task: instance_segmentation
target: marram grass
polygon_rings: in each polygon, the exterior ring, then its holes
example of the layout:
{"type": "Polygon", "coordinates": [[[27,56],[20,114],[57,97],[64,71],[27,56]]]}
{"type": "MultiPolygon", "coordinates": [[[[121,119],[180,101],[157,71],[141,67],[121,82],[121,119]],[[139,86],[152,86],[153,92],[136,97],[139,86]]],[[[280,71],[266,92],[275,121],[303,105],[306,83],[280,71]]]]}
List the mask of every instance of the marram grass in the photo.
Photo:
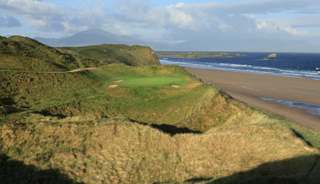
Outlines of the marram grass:
{"type": "MultiPolygon", "coordinates": [[[[37,67],[16,69],[15,65],[9,66],[8,62],[0,61],[1,66],[8,69],[0,71],[0,138],[0,181],[4,183],[177,183],[181,182],[190,183],[318,183],[320,167],[319,161],[320,133],[274,113],[245,104],[229,96],[221,90],[205,84],[178,66],[146,66],[132,67],[122,64],[107,64],[88,55],[101,50],[102,46],[62,49],[49,48],[33,40],[20,37],[13,37],[9,39],[2,38],[1,46],[20,57],[30,56],[28,62],[39,61],[37,67]],[[63,55],[72,58],[69,62],[59,64],[60,60],[55,60],[56,64],[40,62],[45,52],[52,53],[48,57],[63,55]],[[96,68],[71,73],[66,71],[70,69],[89,67],[96,68]],[[124,80],[115,88],[107,88],[111,84],[118,80],[124,80]],[[177,84],[182,88],[171,88],[170,84],[177,84]],[[80,55],[83,50],[87,56],[80,55]],[[27,54],[23,56],[21,50],[27,54]]],[[[137,57],[141,59],[139,54],[151,51],[143,47],[105,46],[106,50],[111,47],[123,49],[117,53],[126,53],[122,59],[137,57]]],[[[21,62],[12,54],[1,56],[12,61],[21,62]]],[[[152,53],[143,57],[153,57],[152,53]]]]}

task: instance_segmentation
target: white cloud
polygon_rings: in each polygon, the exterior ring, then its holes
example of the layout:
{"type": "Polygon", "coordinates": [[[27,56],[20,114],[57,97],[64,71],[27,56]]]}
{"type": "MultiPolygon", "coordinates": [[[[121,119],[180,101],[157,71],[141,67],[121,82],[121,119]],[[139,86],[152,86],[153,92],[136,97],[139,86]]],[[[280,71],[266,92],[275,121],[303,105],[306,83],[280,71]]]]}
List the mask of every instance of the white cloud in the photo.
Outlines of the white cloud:
{"type": "Polygon", "coordinates": [[[36,19],[41,18],[52,16],[63,16],[69,13],[70,12],[67,8],[54,4],[40,1],[28,0],[1,0],[0,3],[0,10],[3,12],[14,14],[18,15],[29,16],[36,19]]]}
{"type": "Polygon", "coordinates": [[[175,8],[177,7],[181,7],[181,3],[180,5],[178,4],[179,5],[175,6],[172,5],[167,8],[167,12],[168,12],[170,16],[169,17],[169,21],[170,21],[174,24],[179,28],[184,29],[188,29],[197,30],[197,29],[194,25],[192,16],[178,9],[175,8]]]}
{"type": "Polygon", "coordinates": [[[235,30],[233,27],[233,26],[225,24],[226,23],[220,23],[218,26],[218,28],[222,30],[224,32],[236,31],[235,30]]]}
{"type": "Polygon", "coordinates": [[[256,18],[255,14],[243,14],[241,15],[251,19],[256,19],[256,18]]]}
{"type": "Polygon", "coordinates": [[[182,2],[180,2],[174,7],[179,7],[177,8],[182,7],[186,4],[182,2]]]}
{"type": "Polygon", "coordinates": [[[30,25],[34,27],[41,27],[46,25],[47,23],[48,22],[44,19],[45,20],[40,20],[32,19],[30,20],[29,21],[30,25]]]}
{"type": "MultiPolygon", "coordinates": [[[[101,28],[108,32],[120,35],[133,35],[137,33],[133,30],[140,28],[153,30],[147,35],[141,34],[139,37],[161,39],[178,37],[179,40],[189,39],[197,34],[205,33],[205,36],[230,37],[254,37],[258,35],[277,37],[281,38],[294,35],[303,37],[318,36],[318,35],[309,31],[303,30],[303,27],[320,27],[320,16],[315,15],[320,8],[320,0],[275,0],[253,1],[230,2],[226,3],[214,2],[199,4],[186,4],[182,2],[166,7],[152,5],[149,1],[120,0],[109,6],[106,2],[93,0],[81,1],[77,4],[70,4],[67,6],[62,6],[52,3],[30,0],[0,0],[0,11],[13,16],[18,21],[23,19],[38,31],[49,32],[59,32],[62,34],[71,34],[93,28],[101,28]],[[279,19],[256,19],[257,15],[261,15],[273,13],[283,13],[288,12],[298,12],[296,17],[279,19]],[[308,13],[308,16],[299,16],[304,13],[308,13]]],[[[0,23],[5,19],[1,18],[0,23]]]]}
{"type": "Polygon", "coordinates": [[[108,32],[112,34],[114,34],[120,36],[124,35],[131,36],[134,34],[133,31],[124,24],[118,24],[108,25],[109,24],[105,25],[101,28],[108,32]]]}
{"type": "Polygon", "coordinates": [[[302,30],[298,30],[294,28],[292,28],[292,27],[288,25],[283,25],[285,26],[279,26],[280,30],[286,31],[287,32],[293,35],[304,36],[308,35],[309,33],[308,31],[302,30]]]}

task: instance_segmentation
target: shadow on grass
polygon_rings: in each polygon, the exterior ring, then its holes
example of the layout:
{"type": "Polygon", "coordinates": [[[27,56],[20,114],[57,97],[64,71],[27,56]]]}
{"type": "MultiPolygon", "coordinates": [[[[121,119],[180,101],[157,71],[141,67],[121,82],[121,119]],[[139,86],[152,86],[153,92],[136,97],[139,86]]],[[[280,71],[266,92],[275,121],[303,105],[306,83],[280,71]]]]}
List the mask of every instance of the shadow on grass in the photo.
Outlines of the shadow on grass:
{"type": "Polygon", "coordinates": [[[25,165],[23,162],[19,161],[11,160],[8,156],[4,154],[0,154],[0,183],[7,184],[33,183],[38,184],[66,184],[70,183],[75,184],[81,184],[83,183],[76,182],[71,179],[66,175],[62,174],[59,170],[54,169],[42,170],[32,165],[25,165]]]}
{"type": "MultiPolygon", "coordinates": [[[[150,124],[138,122],[135,122],[142,125],[149,126],[153,128],[157,129],[163,132],[171,135],[172,136],[176,135],[177,134],[183,134],[187,133],[200,134],[204,132],[199,131],[194,131],[184,127],[180,128],[173,125],[163,124],[160,125],[156,124],[150,124]]],[[[134,122],[136,121],[131,120],[134,122]]]]}
{"type": "Polygon", "coordinates": [[[304,156],[296,158],[283,160],[282,161],[272,162],[265,163],[251,170],[243,172],[236,173],[230,176],[224,177],[219,179],[209,178],[195,178],[187,180],[183,183],[188,184],[194,183],[203,184],[258,184],[256,183],[263,184],[316,184],[320,183],[320,156],[312,155],[308,156],[304,156]]]}
{"type": "Polygon", "coordinates": [[[67,116],[60,114],[51,114],[49,111],[45,110],[40,110],[42,111],[37,111],[32,113],[39,114],[40,114],[44,116],[53,116],[58,117],[62,119],[67,117],[67,116]]]}
{"type": "Polygon", "coordinates": [[[303,139],[303,141],[307,143],[309,146],[313,147],[313,146],[310,142],[305,140],[305,139],[300,133],[295,130],[296,129],[291,128],[291,129],[295,135],[296,136],[302,139],[303,139]]]}
{"type": "Polygon", "coordinates": [[[0,103],[1,107],[3,105],[12,105],[16,104],[12,98],[0,98],[0,103]]]}

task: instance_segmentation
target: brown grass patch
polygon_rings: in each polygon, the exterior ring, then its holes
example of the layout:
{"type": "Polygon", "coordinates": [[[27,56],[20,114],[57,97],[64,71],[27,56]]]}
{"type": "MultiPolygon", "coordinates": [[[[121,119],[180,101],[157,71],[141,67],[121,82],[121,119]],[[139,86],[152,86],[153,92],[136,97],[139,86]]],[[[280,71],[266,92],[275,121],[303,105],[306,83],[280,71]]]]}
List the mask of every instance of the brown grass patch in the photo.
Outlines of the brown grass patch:
{"type": "MultiPolygon", "coordinates": [[[[318,162],[317,160],[318,150],[308,146],[299,138],[291,135],[285,139],[281,135],[292,133],[289,128],[279,129],[273,129],[269,126],[258,125],[236,126],[231,126],[227,128],[214,128],[209,132],[202,134],[180,134],[171,136],[148,126],[137,124],[124,119],[111,118],[107,119],[103,118],[97,122],[87,123],[88,119],[72,123],[67,120],[58,120],[54,123],[42,122],[37,124],[29,123],[22,125],[5,125],[0,128],[1,145],[4,145],[1,151],[5,151],[11,159],[22,161],[26,164],[31,164],[40,169],[48,168],[61,170],[67,174],[69,178],[77,182],[92,183],[134,183],[181,182],[195,178],[213,178],[217,179],[231,176],[236,173],[242,172],[246,177],[265,176],[269,177],[280,176],[286,177],[307,176],[318,179],[318,170],[310,173],[318,162]]],[[[231,183],[238,183],[244,178],[233,178],[231,183]]],[[[29,179],[36,176],[27,173],[25,177],[29,179]]],[[[7,173],[13,174],[10,164],[7,173]]],[[[23,169],[19,173],[24,174],[23,169]]]]}
{"type": "Polygon", "coordinates": [[[109,85],[108,88],[114,88],[118,86],[117,84],[113,85],[109,85]]]}
{"type": "Polygon", "coordinates": [[[119,80],[117,81],[112,81],[115,82],[122,82],[124,80],[119,80]]]}
{"type": "Polygon", "coordinates": [[[105,90],[105,94],[111,97],[117,98],[121,97],[122,98],[133,98],[135,97],[130,94],[130,89],[123,87],[121,88],[117,88],[111,91],[109,90],[105,90]]]}
{"type": "Polygon", "coordinates": [[[171,87],[176,88],[180,88],[180,86],[176,85],[170,85],[171,87]]]}
{"type": "Polygon", "coordinates": [[[188,89],[192,89],[197,87],[203,83],[201,82],[197,79],[189,79],[189,80],[188,84],[186,88],[188,89]]]}

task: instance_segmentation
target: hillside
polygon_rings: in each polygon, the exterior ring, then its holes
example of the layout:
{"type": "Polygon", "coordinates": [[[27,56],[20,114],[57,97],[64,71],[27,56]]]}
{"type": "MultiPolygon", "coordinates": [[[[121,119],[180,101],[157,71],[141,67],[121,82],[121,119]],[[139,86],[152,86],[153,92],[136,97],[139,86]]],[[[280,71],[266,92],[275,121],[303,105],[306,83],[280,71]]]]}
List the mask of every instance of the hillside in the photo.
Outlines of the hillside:
{"type": "MultiPolygon", "coordinates": [[[[175,183],[179,182],[194,183],[314,183],[319,182],[320,162],[320,133],[274,113],[245,104],[231,97],[219,89],[203,83],[197,78],[178,66],[165,65],[143,66],[132,67],[127,65],[114,63],[76,72],[27,72],[25,68],[18,70],[11,69],[0,71],[0,137],[0,180],[5,183],[175,183]],[[175,88],[170,85],[179,86],[175,88]]],[[[69,52],[78,58],[82,57],[80,48],[69,48],[69,52]]],[[[23,49],[16,51],[19,58],[23,49]]],[[[79,66],[86,64],[77,59],[79,66]]],[[[27,44],[26,41],[20,41],[19,44],[27,44]]],[[[71,66],[67,63],[61,66],[71,66]]],[[[126,52],[135,52],[133,49],[126,52]]],[[[92,58],[93,63],[98,62],[92,58]]],[[[14,56],[10,55],[13,61],[14,56]]]]}
{"type": "Polygon", "coordinates": [[[160,64],[157,56],[154,51],[150,49],[150,47],[134,45],[135,46],[131,46],[120,44],[116,45],[112,44],[104,44],[102,45],[98,45],[82,47],[64,47],[61,49],[69,50],[88,57],[108,63],[123,63],[127,65],[133,66],[152,65],[158,65],[160,64]]]}
{"type": "Polygon", "coordinates": [[[7,69],[23,70],[32,71],[51,71],[60,72],[67,71],[78,68],[87,67],[93,67],[106,65],[106,63],[101,62],[86,58],[82,56],[78,57],[71,53],[67,53],[61,50],[51,47],[45,45],[35,40],[26,37],[16,36],[12,36],[8,38],[0,37],[0,48],[1,52],[0,57],[0,70],[7,69]]]}

